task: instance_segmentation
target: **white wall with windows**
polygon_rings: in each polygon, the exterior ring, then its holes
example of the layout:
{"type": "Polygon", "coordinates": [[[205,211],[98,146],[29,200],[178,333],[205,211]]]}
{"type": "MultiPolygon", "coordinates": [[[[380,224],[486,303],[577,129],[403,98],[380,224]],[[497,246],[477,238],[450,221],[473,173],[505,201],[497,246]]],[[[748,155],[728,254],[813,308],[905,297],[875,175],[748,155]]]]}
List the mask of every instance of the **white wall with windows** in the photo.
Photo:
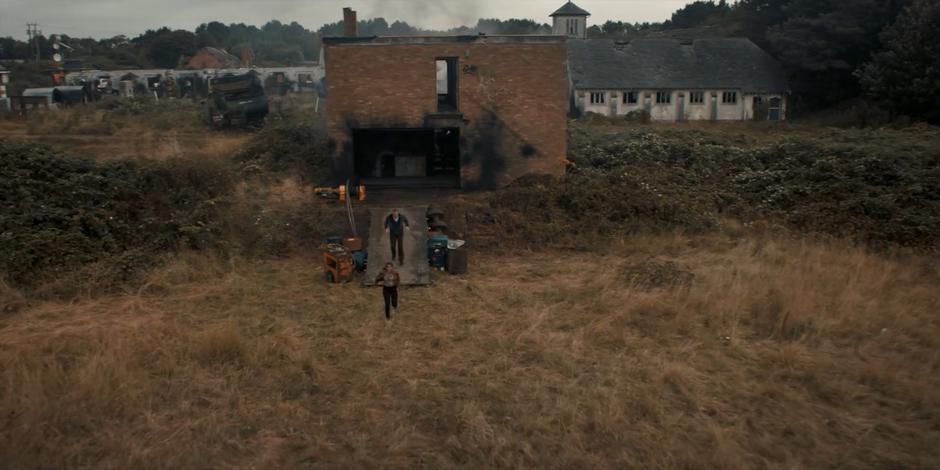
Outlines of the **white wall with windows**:
{"type": "Polygon", "coordinates": [[[612,115],[612,109],[611,102],[613,93],[605,90],[595,90],[589,91],[579,92],[580,96],[578,107],[582,112],[591,112],[604,115],[612,115]]]}
{"type": "Polygon", "coordinates": [[[645,110],[649,112],[652,121],[712,120],[725,121],[757,120],[786,120],[786,96],[779,94],[745,94],[738,90],[666,90],[645,89],[641,90],[575,90],[575,104],[582,113],[592,112],[608,116],[622,115],[645,110]]]}

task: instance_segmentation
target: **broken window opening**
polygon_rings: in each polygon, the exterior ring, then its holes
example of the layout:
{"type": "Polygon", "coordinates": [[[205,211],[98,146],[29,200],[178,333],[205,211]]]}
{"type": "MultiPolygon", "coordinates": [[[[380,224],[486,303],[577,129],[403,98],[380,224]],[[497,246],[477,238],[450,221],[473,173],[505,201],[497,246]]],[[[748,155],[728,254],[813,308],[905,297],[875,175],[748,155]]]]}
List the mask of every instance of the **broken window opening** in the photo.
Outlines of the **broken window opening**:
{"type": "Polygon", "coordinates": [[[722,93],[722,104],[737,104],[737,92],[731,91],[727,91],[722,93]]]}
{"type": "Polygon", "coordinates": [[[656,104],[667,104],[671,103],[672,96],[671,92],[665,91],[660,91],[656,93],[656,104]]]}
{"type": "Polygon", "coordinates": [[[690,98],[689,100],[691,104],[704,104],[704,92],[690,92],[690,98]]]}
{"type": "Polygon", "coordinates": [[[459,108],[458,104],[457,87],[457,82],[458,78],[457,71],[457,58],[440,58],[436,60],[437,82],[438,112],[457,112],[459,108]]]}
{"type": "Polygon", "coordinates": [[[590,92],[590,104],[604,104],[606,101],[606,93],[602,92],[590,92]]]}
{"type": "Polygon", "coordinates": [[[638,104],[638,93],[635,91],[628,91],[623,93],[623,104],[638,104]]]}

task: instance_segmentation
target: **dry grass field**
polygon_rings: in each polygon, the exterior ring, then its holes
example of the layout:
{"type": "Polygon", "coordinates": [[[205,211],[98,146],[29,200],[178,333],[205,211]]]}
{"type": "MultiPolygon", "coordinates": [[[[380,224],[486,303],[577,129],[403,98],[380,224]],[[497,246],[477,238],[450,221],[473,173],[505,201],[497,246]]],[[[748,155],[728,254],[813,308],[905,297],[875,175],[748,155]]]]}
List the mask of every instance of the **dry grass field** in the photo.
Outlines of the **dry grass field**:
{"type": "MultiPolygon", "coordinates": [[[[0,121],[0,138],[13,138],[55,146],[76,156],[81,156],[103,161],[128,160],[164,160],[174,158],[221,158],[228,157],[250,139],[250,135],[234,133],[207,133],[204,129],[192,130],[178,129],[163,131],[156,130],[146,125],[131,124],[102,135],[83,132],[82,128],[68,132],[58,132],[56,128],[47,129],[43,128],[30,131],[23,123],[14,121],[0,121]]],[[[81,112],[69,110],[65,112],[81,112]]]]}
{"type": "Polygon", "coordinates": [[[888,258],[842,244],[742,234],[737,235],[633,237],[593,252],[472,252],[471,275],[437,277],[433,287],[404,290],[400,315],[388,325],[382,317],[379,290],[323,284],[317,254],[301,254],[278,260],[220,260],[205,254],[185,253],[150,275],[142,286],[122,293],[61,300],[35,300],[4,287],[0,320],[0,461],[5,468],[621,468],[938,468],[940,459],[940,319],[937,315],[939,277],[936,257],[888,258]]]}
{"type": "MultiPolygon", "coordinates": [[[[131,101],[108,100],[89,106],[78,106],[34,113],[25,118],[0,118],[0,139],[13,138],[52,145],[72,155],[102,160],[163,160],[177,158],[227,158],[244,146],[252,137],[252,133],[236,131],[210,131],[202,121],[202,103],[181,99],[155,102],[145,100],[131,101]]],[[[272,119],[315,119],[316,97],[298,94],[287,99],[273,98],[270,105],[272,119]]]]}
{"type": "MultiPolygon", "coordinates": [[[[470,240],[470,275],[436,274],[433,286],[403,290],[400,314],[386,324],[378,289],[324,284],[317,246],[325,235],[346,231],[343,206],[321,200],[311,189],[324,177],[322,119],[311,96],[273,101],[268,125],[260,132],[215,132],[200,125],[194,103],[105,103],[38,115],[26,121],[0,121],[2,203],[0,269],[0,469],[93,468],[97,469],[490,468],[940,468],[940,260],[937,249],[940,130],[933,128],[838,130],[801,126],[646,126],[598,119],[573,122],[569,131],[571,170],[562,181],[520,183],[504,190],[427,199],[448,213],[451,230],[470,240]],[[20,145],[19,139],[53,146],[20,145]]],[[[386,202],[372,192],[359,210],[386,202]]]]}

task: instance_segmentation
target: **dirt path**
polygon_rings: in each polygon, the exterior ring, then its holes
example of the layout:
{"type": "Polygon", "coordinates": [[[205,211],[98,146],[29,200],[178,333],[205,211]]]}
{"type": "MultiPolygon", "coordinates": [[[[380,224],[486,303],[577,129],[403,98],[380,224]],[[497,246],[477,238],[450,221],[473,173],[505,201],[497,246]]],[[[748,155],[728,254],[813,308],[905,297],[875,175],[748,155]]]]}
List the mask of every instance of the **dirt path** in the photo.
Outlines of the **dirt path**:
{"type": "MultiPolygon", "coordinates": [[[[404,244],[405,264],[398,267],[401,277],[401,285],[427,285],[430,281],[430,270],[427,260],[427,226],[425,214],[426,207],[421,206],[399,207],[400,213],[406,217],[411,227],[405,231],[404,244]]],[[[366,274],[363,281],[364,285],[371,285],[382,266],[392,260],[388,235],[384,232],[384,221],[392,208],[388,208],[370,208],[369,262],[366,274]]]]}

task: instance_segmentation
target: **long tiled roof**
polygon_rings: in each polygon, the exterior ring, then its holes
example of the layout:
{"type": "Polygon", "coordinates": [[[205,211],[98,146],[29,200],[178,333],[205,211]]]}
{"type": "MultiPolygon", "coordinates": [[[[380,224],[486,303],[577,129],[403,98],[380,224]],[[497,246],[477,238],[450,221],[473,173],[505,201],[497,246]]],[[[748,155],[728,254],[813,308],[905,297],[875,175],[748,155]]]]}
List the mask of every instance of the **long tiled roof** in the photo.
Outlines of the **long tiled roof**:
{"type": "Polygon", "coordinates": [[[738,89],[742,91],[780,93],[788,90],[784,72],[778,62],[747,38],[715,38],[684,42],[674,39],[640,39],[625,43],[604,39],[573,40],[568,42],[570,75],[576,89],[738,89]]]}

